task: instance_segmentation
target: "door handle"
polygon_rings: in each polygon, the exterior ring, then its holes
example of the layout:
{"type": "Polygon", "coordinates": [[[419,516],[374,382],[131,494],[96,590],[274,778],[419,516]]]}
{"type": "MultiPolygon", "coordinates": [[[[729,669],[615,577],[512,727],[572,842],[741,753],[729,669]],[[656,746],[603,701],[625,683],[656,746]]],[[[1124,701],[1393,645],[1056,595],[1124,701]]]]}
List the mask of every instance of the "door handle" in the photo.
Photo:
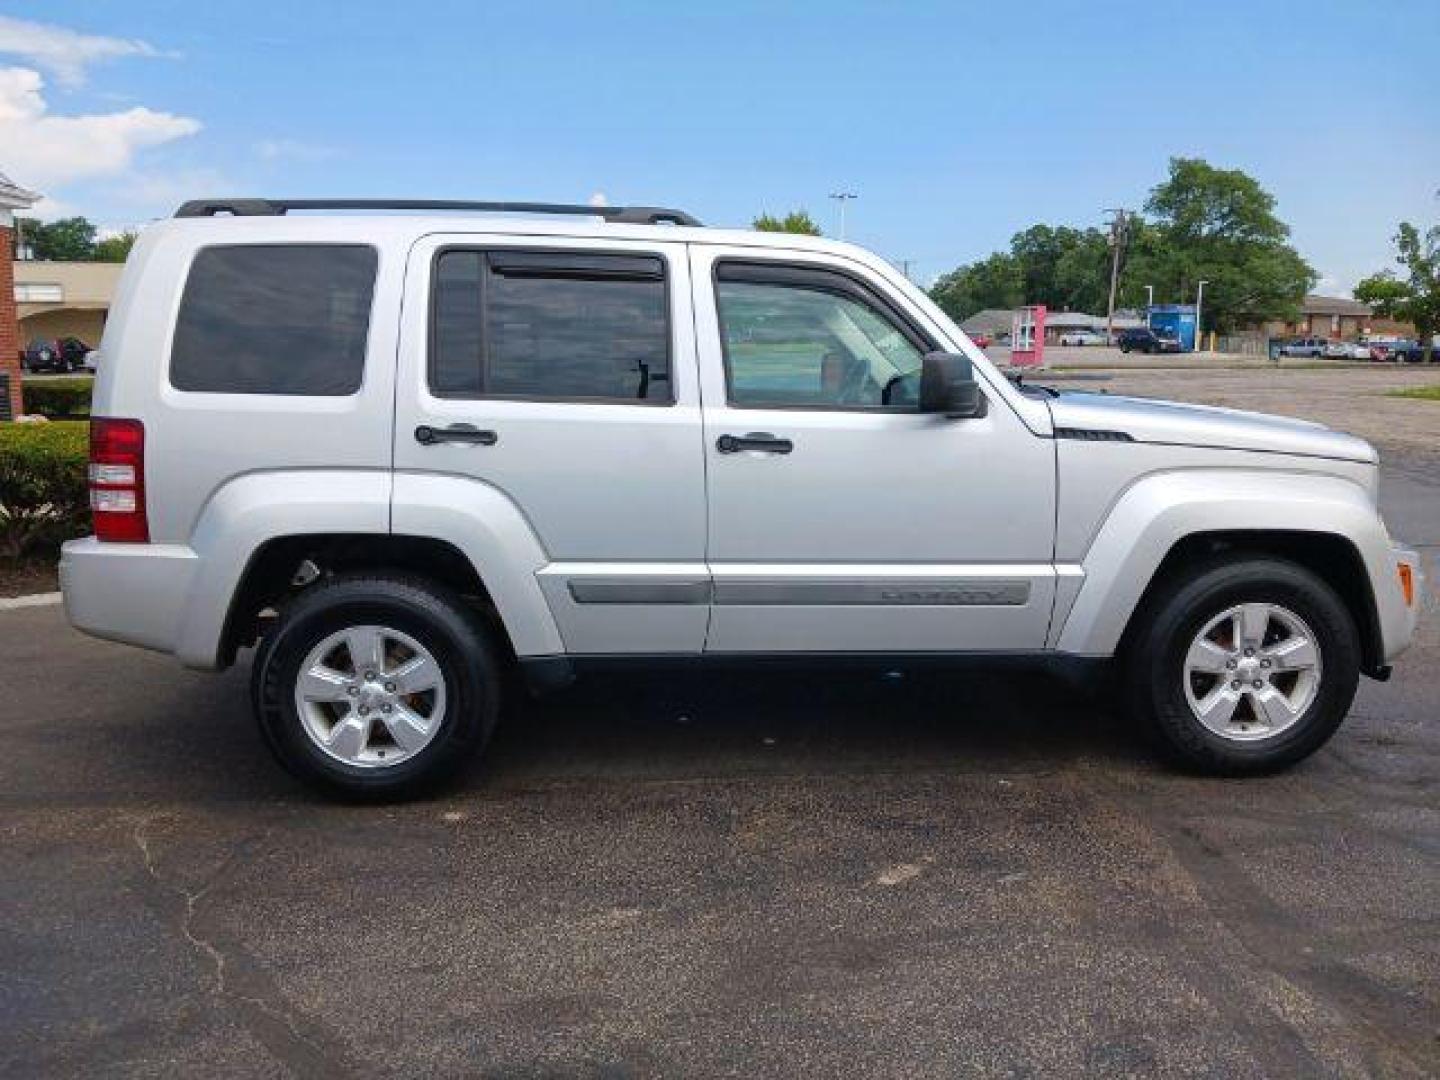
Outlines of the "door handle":
{"type": "Polygon", "coordinates": [[[479,429],[467,424],[457,424],[443,428],[436,428],[426,425],[417,426],[414,432],[415,440],[423,445],[433,445],[443,442],[454,442],[488,446],[494,445],[499,441],[496,431],[479,429]]]}
{"type": "Polygon", "coordinates": [[[720,435],[716,443],[717,450],[722,453],[735,453],[743,451],[754,451],[766,453],[788,454],[794,450],[794,444],[790,439],[779,437],[767,432],[752,432],[742,436],[727,434],[720,435]]]}

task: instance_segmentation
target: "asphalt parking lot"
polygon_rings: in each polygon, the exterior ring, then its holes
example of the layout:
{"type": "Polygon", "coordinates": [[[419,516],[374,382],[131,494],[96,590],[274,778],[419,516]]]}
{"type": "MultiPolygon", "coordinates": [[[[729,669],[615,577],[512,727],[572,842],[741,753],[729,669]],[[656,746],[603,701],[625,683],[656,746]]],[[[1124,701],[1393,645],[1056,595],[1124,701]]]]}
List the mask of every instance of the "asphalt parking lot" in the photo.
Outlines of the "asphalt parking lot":
{"type": "MultiPolygon", "coordinates": [[[[495,1077],[1107,1075],[1422,1076],[1440,1073],[1440,649],[1431,585],[1419,641],[1387,684],[1364,681],[1351,718],[1327,748],[1287,775],[1244,781],[1198,779],[1167,770],[1103,707],[1040,680],[915,673],[901,680],[762,678],[598,683],[548,702],[502,728],[488,758],[445,798],[395,808],[353,808],[314,801],[273,766],[248,718],[246,665],[218,678],[179,671],[169,659],[75,636],[55,607],[0,612],[0,645],[10,686],[0,732],[0,1076],[476,1076],[495,1077]]],[[[1127,372],[1102,386],[1316,415],[1341,410],[1387,452],[1382,499],[1393,533],[1422,549],[1433,581],[1440,547],[1440,404],[1377,398],[1381,384],[1230,372],[1127,372]]]]}

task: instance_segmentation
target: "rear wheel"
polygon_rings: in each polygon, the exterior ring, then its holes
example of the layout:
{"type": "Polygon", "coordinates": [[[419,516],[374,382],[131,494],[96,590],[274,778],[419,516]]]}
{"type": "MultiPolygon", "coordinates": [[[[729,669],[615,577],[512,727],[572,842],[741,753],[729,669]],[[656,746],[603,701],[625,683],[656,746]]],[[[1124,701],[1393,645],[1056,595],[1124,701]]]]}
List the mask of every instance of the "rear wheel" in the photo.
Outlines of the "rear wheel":
{"type": "Polygon", "coordinates": [[[441,588],[421,579],[344,574],[313,586],[287,607],[255,656],[252,691],[257,719],[272,751],[291,772],[329,794],[361,799],[398,799],[422,793],[447,778],[482,748],[492,731],[498,711],[501,676],[497,653],[481,620],[441,588]]]}
{"type": "Polygon", "coordinates": [[[1271,558],[1230,558],[1167,587],[1141,613],[1125,659],[1125,692],[1130,709],[1157,735],[1163,747],[1186,764],[1212,773],[1237,774],[1273,771],[1294,764],[1322,746],[1342,723],[1356,692],[1361,661],[1359,637],[1349,610],[1329,586],[1302,566],[1271,558]]]}

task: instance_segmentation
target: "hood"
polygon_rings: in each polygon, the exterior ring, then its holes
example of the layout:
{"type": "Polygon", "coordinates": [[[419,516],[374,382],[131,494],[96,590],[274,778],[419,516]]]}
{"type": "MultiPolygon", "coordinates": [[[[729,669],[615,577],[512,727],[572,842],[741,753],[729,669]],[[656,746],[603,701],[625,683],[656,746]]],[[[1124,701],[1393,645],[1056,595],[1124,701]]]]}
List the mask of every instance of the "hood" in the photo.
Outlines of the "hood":
{"type": "Polygon", "coordinates": [[[1138,442],[1290,454],[1371,463],[1378,461],[1374,448],[1362,439],[1308,421],[1232,409],[1090,393],[1067,391],[1048,401],[1055,428],[1123,433],[1138,442]]]}

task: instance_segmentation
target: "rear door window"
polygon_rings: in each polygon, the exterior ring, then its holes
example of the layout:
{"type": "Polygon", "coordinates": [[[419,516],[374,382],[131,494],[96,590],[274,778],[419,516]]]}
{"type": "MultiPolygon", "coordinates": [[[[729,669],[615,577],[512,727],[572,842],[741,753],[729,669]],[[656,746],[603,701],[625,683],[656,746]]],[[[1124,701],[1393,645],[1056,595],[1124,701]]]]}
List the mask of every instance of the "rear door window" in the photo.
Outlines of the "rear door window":
{"type": "Polygon", "coordinates": [[[178,390],[240,394],[343,396],[355,393],[361,386],[378,257],[374,248],[361,245],[285,244],[216,246],[201,249],[194,258],[182,298],[171,352],[170,382],[178,390]]]}
{"type": "Polygon", "coordinates": [[[429,385],[436,396],[663,404],[674,401],[670,380],[670,335],[664,261],[658,256],[582,252],[448,249],[437,255],[433,279],[429,385]]]}

